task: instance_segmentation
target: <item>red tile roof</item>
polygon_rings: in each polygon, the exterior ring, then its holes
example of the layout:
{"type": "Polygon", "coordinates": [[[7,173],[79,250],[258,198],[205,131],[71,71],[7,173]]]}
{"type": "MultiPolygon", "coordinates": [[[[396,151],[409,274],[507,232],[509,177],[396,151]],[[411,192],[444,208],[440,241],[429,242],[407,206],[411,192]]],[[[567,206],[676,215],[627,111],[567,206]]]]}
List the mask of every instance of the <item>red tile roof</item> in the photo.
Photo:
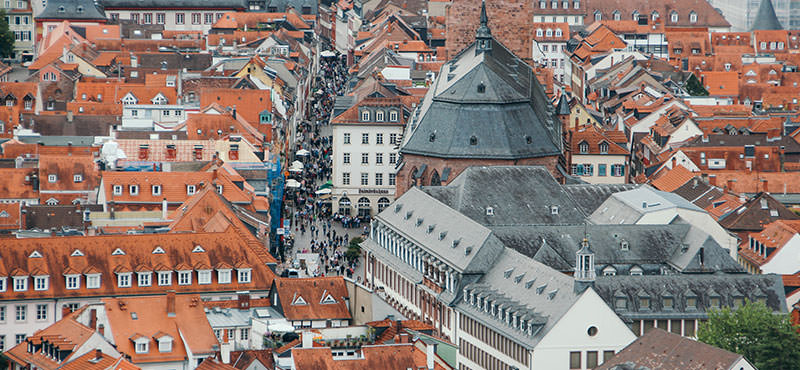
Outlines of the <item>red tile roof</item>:
{"type": "Polygon", "coordinates": [[[173,296],[168,295],[116,298],[107,298],[102,300],[108,320],[108,330],[112,333],[117,350],[129,357],[134,364],[143,364],[186,360],[188,350],[195,356],[214,353],[218,342],[206,317],[199,295],[185,295],[173,296]],[[161,352],[156,338],[165,334],[172,338],[172,350],[168,352],[161,352]],[[140,353],[135,350],[134,339],[146,338],[149,343],[147,353],[140,353]],[[175,310],[174,315],[167,314],[170,306],[175,310]],[[175,300],[172,305],[168,304],[169,299],[175,300]]]}
{"type": "Polygon", "coordinates": [[[80,237],[57,237],[30,239],[9,239],[0,244],[0,275],[5,276],[14,271],[25,276],[50,275],[49,290],[37,291],[32,288],[21,292],[7,292],[0,296],[0,300],[82,297],[101,297],[159,293],[167,289],[174,289],[180,293],[203,292],[231,292],[247,290],[252,291],[269,287],[274,277],[273,273],[240,235],[232,228],[222,233],[194,233],[80,237]],[[205,268],[213,269],[225,265],[251,268],[251,282],[239,282],[235,273],[230,283],[219,283],[214,275],[210,284],[199,285],[195,272],[190,285],[178,285],[177,277],[173,272],[171,286],[158,286],[154,276],[152,286],[138,286],[134,274],[132,287],[117,287],[117,273],[145,270],[152,271],[164,271],[195,270],[205,268]],[[67,270],[83,274],[100,273],[100,287],[88,289],[83,278],[79,289],[66,289],[64,275],[67,270]]]}
{"type": "Polygon", "coordinates": [[[142,204],[146,203],[159,204],[166,198],[169,203],[184,203],[190,196],[186,188],[191,185],[195,186],[195,192],[199,192],[202,184],[213,184],[222,185],[223,195],[229,202],[247,204],[252,202],[253,194],[246,190],[241,189],[233,183],[231,179],[232,175],[225,170],[218,170],[208,172],[144,172],[106,171],[102,172],[102,181],[100,191],[104,194],[106,202],[113,201],[118,204],[142,204]],[[129,185],[139,185],[139,195],[131,195],[129,185]],[[113,195],[113,185],[119,185],[123,187],[121,195],[113,195]],[[161,191],[160,195],[153,195],[152,185],[161,185],[161,191]]]}
{"type": "Polygon", "coordinates": [[[34,188],[32,181],[35,173],[38,177],[37,170],[28,168],[0,168],[0,178],[4,179],[0,183],[0,200],[27,199],[39,199],[38,188],[34,188]]]}
{"type": "MultiPolygon", "coordinates": [[[[297,368],[302,369],[335,370],[358,369],[410,369],[427,368],[426,362],[427,358],[425,352],[417,348],[413,343],[402,344],[365,346],[361,347],[362,356],[357,359],[333,359],[331,348],[293,348],[292,357],[297,368]]],[[[435,370],[445,370],[440,362],[435,362],[435,370]]]]}
{"type": "Polygon", "coordinates": [[[650,185],[661,191],[671,192],[682,186],[696,176],[696,175],[681,165],[676,165],[671,169],[661,174],[661,176],[651,182],[650,185]]]}
{"type": "Polygon", "coordinates": [[[595,155],[629,155],[630,153],[627,149],[618,144],[627,142],[623,131],[607,131],[601,130],[592,125],[588,125],[571,130],[571,147],[574,155],[590,154],[595,155]],[[580,152],[579,148],[582,143],[588,144],[589,148],[587,153],[580,152]],[[602,143],[608,144],[608,149],[605,153],[601,152],[600,147],[602,143]]]}
{"type": "Polygon", "coordinates": [[[95,351],[90,351],[85,354],[61,366],[58,370],[141,370],[141,368],[129,362],[122,357],[115,358],[101,352],[99,359],[95,351]]]}
{"type": "Polygon", "coordinates": [[[274,282],[275,291],[279,298],[279,304],[285,317],[289,320],[315,320],[338,319],[352,319],[344,299],[350,296],[349,295],[343,279],[340,275],[333,277],[301,278],[276,278],[274,282]]]}
{"type": "Polygon", "coordinates": [[[63,318],[46,328],[38,331],[24,341],[5,352],[11,361],[22,366],[31,366],[35,368],[46,370],[56,370],[62,365],[40,351],[37,351],[32,353],[28,351],[29,343],[41,344],[43,341],[48,342],[55,346],[59,350],[67,352],[64,362],[72,361],[76,350],[89,340],[92,336],[97,335],[94,330],[80,323],[75,319],[77,312],[63,318]]]}

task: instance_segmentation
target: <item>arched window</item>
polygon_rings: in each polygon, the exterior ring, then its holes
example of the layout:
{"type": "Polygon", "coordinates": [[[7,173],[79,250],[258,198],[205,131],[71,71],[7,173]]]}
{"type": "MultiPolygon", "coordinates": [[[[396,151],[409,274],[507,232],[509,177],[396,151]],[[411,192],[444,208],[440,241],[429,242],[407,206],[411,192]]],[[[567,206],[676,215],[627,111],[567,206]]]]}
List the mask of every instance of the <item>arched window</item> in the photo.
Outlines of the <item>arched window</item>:
{"type": "Polygon", "coordinates": [[[431,186],[440,186],[441,184],[441,179],[439,173],[438,175],[438,171],[434,170],[431,176],[430,183],[431,186]]]}
{"type": "Polygon", "coordinates": [[[689,17],[691,23],[696,23],[697,21],[697,14],[695,11],[691,11],[689,17]]]}
{"type": "Polygon", "coordinates": [[[653,11],[651,15],[652,22],[653,21],[654,21],[658,20],[659,16],[659,13],[657,11],[653,11]]]}
{"type": "Polygon", "coordinates": [[[556,29],[555,31],[555,35],[556,37],[560,37],[564,34],[563,33],[561,29],[556,29]]]}
{"type": "Polygon", "coordinates": [[[598,9],[594,14],[594,20],[597,21],[601,21],[602,19],[602,14],[598,9]]]}
{"type": "Polygon", "coordinates": [[[380,212],[384,210],[385,208],[389,206],[390,202],[389,198],[383,197],[379,199],[377,203],[378,205],[378,212],[380,212]]]}
{"type": "Polygon", "coordinates": [[[585,154],[589,152],[589,145],[588,143],[584,141],[579,144],[579,149],[580,153],[585,154]]]}
{"type": "Polygon", "coordinates": [[[348,213],[351,206],[351,202],[349,198],[345,196],[339,200],[339,204],[340,212],[341,213],[343,208],[348,209],[348,213]]]}
{"type": "Polygon", "coordinates": [[[599,146],[600,152],[603,154],[608,154],[609,144],[605,142],[601,142],[599,146]]]}
{"type": "Polygon", "coordinates": [[[618,21],[621,19],[621,13],[617,10],[616,10],[612,13],[613,17],[613,20],[618,21]]]}
{"type": "Polygon", "coordinates": [[[538,37],[542,37],[543,35],[543,30],[541,29],[537,29],[536,32],[536,36],[538,37]]]}
{"type": "Polygon", "coordinates": [[[639,16],[640,14],[639,12],[635,10],[632,14],[632,20],[637,21],[639,20],[639,16]]]}
{"type": "Polygon", "coordinates": [[[670,15],[670,19],[672,23],[677,23],[679,19],[678,13],[676,11],[672,11],[670,15]]]}
{"type": "Polygon", "coordinates": [[[369,199],[365,197],[360,197],[357,204],[359,209],[365,208],[369,208],[370,206],[370,201],[369,199]]]}
{"type": "Polygon", "coordinates": [[[547,30],[546,28],[546,35],[547,37],[551,37],[553,36],[553,32],[552,29],[548,28],[547,30]]]}

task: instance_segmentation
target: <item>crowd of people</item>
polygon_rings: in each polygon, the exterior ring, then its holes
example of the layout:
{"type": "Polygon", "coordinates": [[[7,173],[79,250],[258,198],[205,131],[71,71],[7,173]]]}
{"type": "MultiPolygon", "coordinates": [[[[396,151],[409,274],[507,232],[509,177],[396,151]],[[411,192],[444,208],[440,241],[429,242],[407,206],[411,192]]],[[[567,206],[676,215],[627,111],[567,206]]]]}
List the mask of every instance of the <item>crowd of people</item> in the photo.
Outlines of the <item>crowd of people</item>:
{"type": "Polygon", "coordinates": [[[330,203],[322,199],[317,193],[321,185],[332,180],[332,137],[325,132],[325,126],[329,126],[335,98],[343,94],[348,73],[346,65],[340,58],[322,58],[319,75],[315,80],[310,103],[310,116],[297,127],[295,159],[302,162],[302,168],[295,168],[289,175],[300,185],[295,188],[287,188],[286,201],[284,205],[284,217],[290,220],[289,232],[284,236],[287,248],[285,255],[286,263],[292,267],[297,267],[297,263],[293,260],[297,253],[319,253],[319,269],[310,273],[315,276],[335,274],[353,277],[358,264],[358,258],[346,258],[345,254],[350,242],[350,235],[346,232],[338,232],[335,226],[360,227],[361,220],[356,217],[343,216],[331,213],[330,203]],[[300,237],[311,240],[301,246],[295,243],[300,237]],[[309,238],[304,237],[309,233],[309,238]]]}

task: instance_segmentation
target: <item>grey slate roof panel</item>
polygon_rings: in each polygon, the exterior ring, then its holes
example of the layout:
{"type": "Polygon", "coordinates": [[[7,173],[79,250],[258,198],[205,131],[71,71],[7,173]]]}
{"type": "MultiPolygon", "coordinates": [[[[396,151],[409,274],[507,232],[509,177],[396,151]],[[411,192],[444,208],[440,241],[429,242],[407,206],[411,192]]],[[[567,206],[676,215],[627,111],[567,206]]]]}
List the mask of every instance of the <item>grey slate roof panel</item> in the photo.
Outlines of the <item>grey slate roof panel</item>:
{"type": "Polygon", "coordinates": [[[582,224],[586,216],[580,208],[555,180],[545,167],[537,166],[503,166],[481,167],[468,167],[446,187],[421,187],[423,191],[482,225],[490,226],[497,225],[561,224],[582,224]],[[493,215],[487,215],[487,207],[492,207],[493,215]],[[552,207],[557,207],[555,214],[552,207]]]}
{"type": "Polygon", "coordinates": [[[49,19],[72,20],[105,20],[106,17],[103,11],[90,0],[50,0],[43,11],[34,18],[39,19],[49,19]]]}
{"type": "Polygon", "coordinates": [[[782,30],[783,27],[777,17],[771,0],[761,0],[761,2],[756,16],[751,27],[751,31],[760,30],[782,30]]]}
{"type": "Polygon", "coordinates": [[[619,192],[631,190],[636,188],[640,185],[630,184],[576,184],[572,185],[565,185],[562,187],[576,203],[580,206],[584,213],[588,215],[593,213],[611,194],[619,192]]]}
{"type": "Polygon", "coordinates": [[[108,9],[137,9],[160,8],[191,8],[195,9],[199,8],[206,9],[247,9],[247,0],[204,0],[200,2],[188,0],[102,0],[104,7],[108,9]]]}
{"type": "Polygon", "coordinates": [[[560,155],[562,150],[561,128],[553,114],[554,110],[531,68],[497,41],[492,39],[492,50],[488,52],[477,52],[474,43],[444,65],[422,102],[410,136],[401,149],[401,153],[446,158],[479,158],[510,159],[531,158],[560,155]]]}

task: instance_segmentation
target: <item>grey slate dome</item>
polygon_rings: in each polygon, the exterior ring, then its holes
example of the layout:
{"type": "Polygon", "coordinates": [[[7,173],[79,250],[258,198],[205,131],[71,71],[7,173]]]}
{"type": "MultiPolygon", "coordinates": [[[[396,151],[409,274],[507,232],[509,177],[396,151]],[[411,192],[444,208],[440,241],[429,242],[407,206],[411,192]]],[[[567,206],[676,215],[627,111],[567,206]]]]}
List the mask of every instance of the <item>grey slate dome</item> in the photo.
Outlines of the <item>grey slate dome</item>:
{"type": "Polygon", "coordinates": [[[49,0],[44,10],[35,18],[39,20],[47,19],[68,20],[107,20],[106,16],[100,6],[91,0],[49,0]]]}
{"type": "Polygon", "coordinates": [[[782,30],[783,27],[777,17],[771,0],[762,0],[760,4],[758,12],[751,28],[751,31],[760,30],[782,30]]]}
{"type": "Polygon", "coordinates": [[[410,138],[401,149],[400,153],[443,158],[517,159],[553,156],[562,154],[561,128],[554,116],[554,108],[547,98],[531,67],[492,37],[486,22],[484,4],[481,26],[478,30],[476,41],[445,64],[423,100],[412,122],[410,138]]]}

